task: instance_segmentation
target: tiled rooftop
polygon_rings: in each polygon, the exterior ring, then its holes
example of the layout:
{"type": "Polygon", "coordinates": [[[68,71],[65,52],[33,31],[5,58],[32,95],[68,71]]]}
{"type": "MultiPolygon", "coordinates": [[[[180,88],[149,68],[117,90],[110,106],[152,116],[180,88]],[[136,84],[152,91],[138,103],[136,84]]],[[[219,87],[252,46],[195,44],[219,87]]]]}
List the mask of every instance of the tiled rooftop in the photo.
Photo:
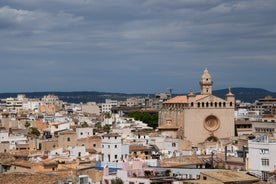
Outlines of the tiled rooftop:
{"type": "Polygon", "coordinates": [[[0,174],[0,183],[3,184],[52,184],[63,178],[63,176],[52,175],[48,174],[39,174],[21,173],[12,173],[10,174],[0,174]]]}
{"type": "MultiPolygon", "coordinates": [[[[186,103],[188,102],[187,97],[188,96],[177,96],[175,97],[170,99],[164,102],[165,104],[176,103],[186,103]]],[[[195,101],[196,99],[196,101],[206,97],[209,95],[196,95],[195,101]]]]}

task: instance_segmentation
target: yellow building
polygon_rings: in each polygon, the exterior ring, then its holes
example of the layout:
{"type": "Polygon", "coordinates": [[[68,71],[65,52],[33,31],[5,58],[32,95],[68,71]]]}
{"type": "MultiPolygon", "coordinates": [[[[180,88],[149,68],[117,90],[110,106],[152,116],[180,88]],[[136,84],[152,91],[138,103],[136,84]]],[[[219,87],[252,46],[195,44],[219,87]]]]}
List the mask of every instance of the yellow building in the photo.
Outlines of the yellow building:
{"type": "Polygon", "coordinates": [[[203,73],[200,81],[201,93],[199,94],[194,94],[191,89],[188,95],[181,96],[177,96],[168,100],[163,103],[163,106],[159,112],[159,125],[158,129],[162,135],[171,137],[175,138],[186,139],[190,141],[194,144],[202,143],[207,140],[210,141],[216,141],[221,138],[230,137],[234,136],[234,106],[235,98],[229,88],[229,92],[224,99],[212,95],[212,91],[213,83],[211,76],[206,68],[203,73]]]}

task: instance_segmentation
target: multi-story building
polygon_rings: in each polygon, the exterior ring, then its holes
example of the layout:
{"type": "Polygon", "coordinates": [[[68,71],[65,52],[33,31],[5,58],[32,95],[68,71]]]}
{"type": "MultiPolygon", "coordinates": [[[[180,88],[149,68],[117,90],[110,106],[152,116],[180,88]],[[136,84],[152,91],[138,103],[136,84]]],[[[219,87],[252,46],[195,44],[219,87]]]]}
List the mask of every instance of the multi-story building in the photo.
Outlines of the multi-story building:
{"type": "Polygon", "coordinates": [[[17,98],[8,98],[4,100],[6,103],[5,105],[8,110],[15,110],[16,112],[21,109],[23,108],[23,102],[27,101],[27,99],[25,95],[23,94],[19,94],[18,93],[17,98]]]}
{"type": "Polygon", "coordinates": [[[265,134],[269,136],[276,136],[276,123],[274,122],[267,122],[261,121],[263,122],[259,121],[261,122],[251,122],[252,124],[252,133],[256,135],[261,135],[265,134]]]}
{"type": "Polygon", "coordinates": [[[39,106],[41,103],[42,102],[38,99],[28,99],[27,101],[23,101],[22,109],[25,110],[37,110],[39,106]]]}
{"type": "Polygon", "coordinates": [[[275,170],[276,166],[276,156],[275,158],[276,152],[276,141],[275,137],[270,137],[266,135],[263,135],[251,140],[248,141],[248,152],[249,150],[248,157],[248,170],[253,174],[261,178],[262,179],[267,180],[269,176],[269,173],[275,170]]]}
{"type": "Polygon", "coordinates": [[[261,110],[260,111],[262,115],[265,114],[271,114],[276,115],[276,98],[274,98],[271,96],[265,96],[267,97],[258,99],[257,104],[256,102],[255,109],[261,110]]]}
{"type": "Polygon", "coordinates": [[[62,108],[62,102],[57,96],[49,94],[49,95],[44,96],[41,100],[42,102],[39,106],[40,113],[41,112],[46,111],[46,113],[51,113],[51,114],[62,108]]]}
{"type": "Polygon", "coordinates": [[[117,107],[118,105],[118,101],[116,100],[107,99],[104,101],[106,102],[99,105],[100,109],[100,112],[103,113],[111,113],[112,106],[113,107],[117,107]]]}
{"type": "Polygon", "coordinates": [[[129,145],[123,143],[123,141],[120,135],[115,133],[111,134],[106,134],[102,136],[102,154],[103,162],[107,162],[122,161],[125,159],[127,159],[129,154],[129,145]]]}

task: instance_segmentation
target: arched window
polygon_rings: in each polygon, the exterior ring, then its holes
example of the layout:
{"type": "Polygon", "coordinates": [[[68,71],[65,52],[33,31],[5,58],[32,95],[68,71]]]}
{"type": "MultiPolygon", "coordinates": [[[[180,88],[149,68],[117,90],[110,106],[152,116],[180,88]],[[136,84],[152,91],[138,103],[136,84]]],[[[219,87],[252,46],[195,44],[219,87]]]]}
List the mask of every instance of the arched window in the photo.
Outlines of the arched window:
{"type": "Polygon", "coordinates": [[[209,103],[207,101],[206,103],[206,107],[209,107],[209,103]]]}
{"type": "Polygon", "coordinates": [[[194,103],[192,101],[191,103],[191,107],[193,107],[194,103]]]}
{"type": "Polygon", "coordinates": [[[204,102],[202,102],[202,107],[204,107],[204,102]]]}
{"type": "Polygon", "coordinates": [[[223,107],[227,106],[226,105],[225,101],[224,103],[223,101],[223,107]]]}
{"type": "Polygon", "coordinates": [[[215,102],[215,107],[217,107],[217,102],[215,102]]]}
{"type": "Polygon", "coordinates": [[[210,104],[211,108],[213,106],[213,102],[211,102],[210,104]]]}
{"type": "Polygon", "coordinates": [[[219,102],[219,107],[221,107],[221,102],[219,102]]]}
{"type": "Polygon", "coordinates": [[[198,107],[200,107],[200,102],[198,102],[198,107]]]}
{"type": "Polygon", "coordinates": [[[231,101],[230,103],[230,107],[232,107],[233,103],[231,101]]]}

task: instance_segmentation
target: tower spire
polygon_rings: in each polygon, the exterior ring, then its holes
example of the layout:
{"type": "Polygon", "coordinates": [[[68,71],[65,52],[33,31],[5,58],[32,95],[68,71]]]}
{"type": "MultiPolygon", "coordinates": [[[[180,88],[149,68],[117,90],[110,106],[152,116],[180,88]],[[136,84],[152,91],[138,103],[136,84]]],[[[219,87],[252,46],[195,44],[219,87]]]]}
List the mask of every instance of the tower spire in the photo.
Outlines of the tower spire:
{"type": "Polygon", "coordinates": [[[212,88],[213,82],[210,74],[209,73],[207,68],[206,67],[201,77],[201,81],[199,82],[200,84],[201,90],[201,94],[205,94],[208,95],[212,94],[212,88]]]}

